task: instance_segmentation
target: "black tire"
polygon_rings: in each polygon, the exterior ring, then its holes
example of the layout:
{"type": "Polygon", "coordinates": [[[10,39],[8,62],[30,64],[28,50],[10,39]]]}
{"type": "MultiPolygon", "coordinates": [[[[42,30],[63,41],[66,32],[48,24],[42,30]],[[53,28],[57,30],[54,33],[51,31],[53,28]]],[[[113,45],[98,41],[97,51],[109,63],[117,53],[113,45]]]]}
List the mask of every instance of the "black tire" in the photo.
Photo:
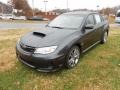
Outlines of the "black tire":
{"type": "Polygon", "coordinates": [[[74,67],[78,64],[80,57],[80,48],[77,46],[73,46],[69,51],[66,58],[65,66],[69,69],[73,68],[74,67]],[[75,56],[75,54],[76,54],[76,55],[75,56]]]}
{"type": "Polygon", "coordinates": [[[103,34],[102,38],[101,39],[101,44],[103,44],[107,42],[108,38],[108,32],[106,30],[103,34]]]}

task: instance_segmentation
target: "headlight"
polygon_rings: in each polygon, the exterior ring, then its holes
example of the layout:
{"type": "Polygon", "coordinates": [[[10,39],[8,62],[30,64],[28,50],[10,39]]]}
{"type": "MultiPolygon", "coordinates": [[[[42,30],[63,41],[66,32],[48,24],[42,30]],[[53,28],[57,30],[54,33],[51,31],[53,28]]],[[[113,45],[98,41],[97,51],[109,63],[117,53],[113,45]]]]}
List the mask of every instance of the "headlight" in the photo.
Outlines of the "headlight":
{"type": "Polygon", "coordinates": [[[53,46],[49,47],[37,48],[34,53],[37,54],[48,54],[54,52],[56,50],[57,46],[53,46]]]}

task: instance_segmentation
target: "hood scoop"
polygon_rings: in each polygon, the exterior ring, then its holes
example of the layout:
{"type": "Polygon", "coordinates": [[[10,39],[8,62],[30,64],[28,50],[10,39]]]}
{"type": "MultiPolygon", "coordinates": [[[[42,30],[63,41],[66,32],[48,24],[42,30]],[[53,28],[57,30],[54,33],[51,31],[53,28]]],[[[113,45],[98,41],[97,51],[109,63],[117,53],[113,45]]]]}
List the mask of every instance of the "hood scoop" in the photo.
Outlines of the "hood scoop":
{"type": "Polygon", "coordinates": [[[38,32],[33,32],[33,36],[34,35],[42,37],[45,37],[46,35],[46,34],[38,32]]]}

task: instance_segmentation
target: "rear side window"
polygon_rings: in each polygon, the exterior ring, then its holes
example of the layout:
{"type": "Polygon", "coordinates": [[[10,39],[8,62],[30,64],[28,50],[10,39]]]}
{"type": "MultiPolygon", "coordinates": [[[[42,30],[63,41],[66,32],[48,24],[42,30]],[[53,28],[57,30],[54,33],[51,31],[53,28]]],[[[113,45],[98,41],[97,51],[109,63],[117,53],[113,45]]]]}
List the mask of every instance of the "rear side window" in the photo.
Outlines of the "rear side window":
{"type": "Polygon", "coordinates": [[[94,25],[95,24],[93,15],[89,15],[87,18],[86,22],[86,26],[88,24],[93,24],[94,25]]]}
{"type": "Polygon", "coordinates": [[[101,21],[102,23],[101,16],[98,14],[93,15],[95,16],[95,18],[96,24],[100,23],[101,21]]]}

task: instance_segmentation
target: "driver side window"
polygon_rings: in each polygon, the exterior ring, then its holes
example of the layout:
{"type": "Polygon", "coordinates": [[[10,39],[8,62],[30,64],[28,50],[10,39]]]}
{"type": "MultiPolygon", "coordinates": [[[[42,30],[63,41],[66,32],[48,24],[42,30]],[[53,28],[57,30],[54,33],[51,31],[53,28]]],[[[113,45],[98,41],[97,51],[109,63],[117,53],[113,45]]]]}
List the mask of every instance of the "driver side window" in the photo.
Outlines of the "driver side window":
{"type": "Polygon", "coordinates": [[[89,15],[87,18],[86,23],[86,25],[90,24],[94,25],[95,24],[93,15],[89,15]]]}

